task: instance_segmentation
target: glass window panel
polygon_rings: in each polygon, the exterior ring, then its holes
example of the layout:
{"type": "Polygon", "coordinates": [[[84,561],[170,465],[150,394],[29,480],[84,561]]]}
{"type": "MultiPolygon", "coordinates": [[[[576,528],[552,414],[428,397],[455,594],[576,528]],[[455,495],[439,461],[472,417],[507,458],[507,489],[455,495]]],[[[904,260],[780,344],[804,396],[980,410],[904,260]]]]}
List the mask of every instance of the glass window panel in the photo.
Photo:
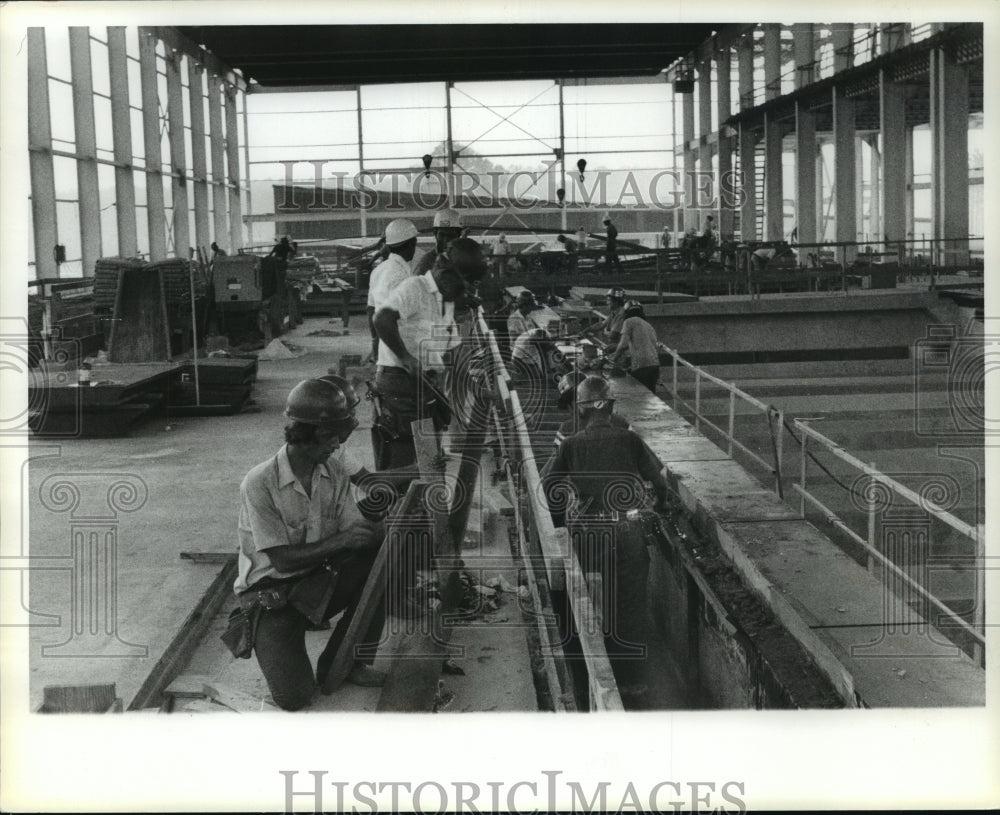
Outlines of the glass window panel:
{"type": "Polygon", "coordinates": [[[48,75],[66,80],[71,80],[71,69],[69,45],[69,31],[67,27],[59,26],[45,27],[45,37],[47,68],[48,75]]]}
{"type": "MultiPolygon", "coordinates": [[[[93,88],[95,93],[110,95],[109,55],[107,45],[90,39],[91,65],[93,88]]],[[[106,41],[106,28],[90,28],[91,34],[100,37],[106,41]]]]}
{"type": "Polygon", "coordinates": [[[77,175],[76,159],[59,156],[53,156],[53,163],[56,197],[60,199],[69,199],[74,200],[78,198],[77,175]]]}
{"type": "MultiPolygon", "coordinates": [[[[60,264],[60,276],[70,276],[82,273],[80,259],[82,253],[80,235],[79,208],[77,202],[61,201],[56,203],[57,235],[57,242],[65,247],[65,255],[68,261],[73,261],[73,263],[60,264]]],[[[57,197],[64,198],[57,190],[57,197]]]]}
{"type": "Polygon", "coordinates": [[[99,198],[102,203],[100,215],[102,250],[102,256],[113,256],[118,254],[118,237],[115,172],[113,167],[106,165],[98,165],[99,198]]]}
{"type": "Polygon", "coordinates": [[[112,109],[110,100],[99,96],[93,96],[96,143],[99,150],[113,151],[112,109]]]}
{"type": "Polygon", "coordinates": [[[144,134],[143,125],[143,116],[141,111],[132,109],[130,112],[131,135],[133,158],[135,163],[140,166],[144,166],[145,160],[144,134]]]}
{"type": "Polygon", "coordinates": [[[64,83],[55,81],[49,81],[49,100],[51,127],[51,133],[55,149],[72,150],[75,143],[75,125],[72,98],[72,89],[64,83]]]}

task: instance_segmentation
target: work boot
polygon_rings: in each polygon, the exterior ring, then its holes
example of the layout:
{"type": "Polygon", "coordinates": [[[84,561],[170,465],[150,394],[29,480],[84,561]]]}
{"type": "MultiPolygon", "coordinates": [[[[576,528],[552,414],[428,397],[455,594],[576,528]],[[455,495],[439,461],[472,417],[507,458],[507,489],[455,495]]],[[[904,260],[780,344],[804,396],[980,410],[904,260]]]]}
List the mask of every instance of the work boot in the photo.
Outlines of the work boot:
{"type": "Polygon", "coordinates": [[[386,673],[375,669],[370,666],[363,664],[356,664],[351,670],[345,680],[349,683],[363,687],[380,687],[384,685],[387,677],[386,673]]]}

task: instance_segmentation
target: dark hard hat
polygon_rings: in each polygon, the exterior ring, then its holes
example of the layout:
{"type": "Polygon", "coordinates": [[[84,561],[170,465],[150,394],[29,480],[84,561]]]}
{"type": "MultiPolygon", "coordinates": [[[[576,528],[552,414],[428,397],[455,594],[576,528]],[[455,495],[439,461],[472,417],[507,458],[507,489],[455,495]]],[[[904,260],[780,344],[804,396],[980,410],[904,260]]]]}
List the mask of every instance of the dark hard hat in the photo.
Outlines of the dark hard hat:
{"type": "Polygon", "coordinates": [[[626,302],[623,307],[623,310],[626,317],[631,316],[644,316],[644,310],[642,305],[637,301],[633,299],[626,302]]]}
{"type": "Polygon", "coordinates": [[[518,293],[517,298],[518,302],[529,302],[534,303],[535,299],[534,294],[530,290],[524,289],[518,293]]]}
{"type": "Polygon", "coordinates": [[[558,401],[558,406],[562,409],[566,409],[574,399],[578,385],[586,379],[586,375],[579,371],[574,370],[568,373],[559,380],[558,387],[559,394],[558,401]]]}
{"type": "Polygon", "coordinates": [[[307,424],[319,425],[341,423],[350,423],[353,419],[354,409],[359,401],[349,383],[341,377],[331,376],[304,380],[294,387],[288,396],[284,415],[291,420],[307,424]]]}
{"type": "Polygon", "coordinates": [[[595,376],[590,376],[578,385],[576,393],[577,405],[581,407],[594,407],[600,409],[607,403],[614,401],[611,392],[610,384],[603,377],[595,376]]]}
{"type": "Polygon", "coordinates": [[[608,290],[605,297],[615,299],[621,302],[624,302],[626,296],[624,290],[620,288],[614,288],[608,290]]]}

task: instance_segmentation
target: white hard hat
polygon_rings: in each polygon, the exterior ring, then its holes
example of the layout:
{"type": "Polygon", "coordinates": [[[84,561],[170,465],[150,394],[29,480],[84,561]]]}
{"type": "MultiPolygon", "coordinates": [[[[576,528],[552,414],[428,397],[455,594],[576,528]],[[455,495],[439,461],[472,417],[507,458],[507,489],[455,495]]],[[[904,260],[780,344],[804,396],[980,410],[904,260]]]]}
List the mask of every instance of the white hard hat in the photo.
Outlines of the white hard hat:
{"type": "Polygon", "coordinates": [[[434,228],[458,228],[462,227],[461,217],[458,212],[451,209],[443,209],[435,213],[434,222],[433,224],[434,228]]]}
{"type": "Polygon", "coordinates": [[[385,240],[387,245],[392,246],[397,246],[417,236],[418,234],[416,227],[410,220],[403,218],[392,220],[386,227],[385,232],[385,240]]]}

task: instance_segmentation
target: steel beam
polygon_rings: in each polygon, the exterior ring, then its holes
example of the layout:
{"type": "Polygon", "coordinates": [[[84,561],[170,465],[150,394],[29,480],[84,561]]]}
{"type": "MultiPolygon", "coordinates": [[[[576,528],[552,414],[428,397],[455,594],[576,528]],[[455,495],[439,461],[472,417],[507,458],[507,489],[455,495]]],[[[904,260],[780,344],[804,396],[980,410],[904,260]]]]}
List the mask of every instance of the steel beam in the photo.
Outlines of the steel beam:
{"type": "MultiPolygon", "coordinates": [[[[834,166],[834,204],[836,228],[836,241],[841,242],[853,242],[857,239],[855,123],[854,101],[846,96],[842,88],[835,87],[832,91],[833,105],[833,126],[835,155],[834,166]]],[[[853,247],[838,247],[837,252],[841,263],[851,262],[857,254],[853,247]]]]}
{"type": "Polygon", "coordinates": [[[94,275],[95,263],[102,255],[98,167],[96,160],[96,132],[93,99],[93,87],[89,27],[70,26],[69,37],[78,188],[79,225],[81,236],[82,276],[94,275]]]}
{"type": "Polygon", "coordinates": [[[930,118],[932,145],[932,216],[934,237],[939,240],[948,239],[948,243],[935,245],[938,263],[961,261],[961,257],[954,254],[944,254],[945,250],[968,252],[968,240],[962,240],[969,235],[968,164],[969,76],[967,66],[957,64],[944,48],[930,51],[930,118]]]}
{"type": "Polygon", "coordinates": [[[227,239],[228,233],[227,208],[228,198],[225,180],[225,144],[223,126],[223,106],[220,88],[221,82],[218,74],[209,72],[207,78],[210,138],[210,154],[212,178],[213,241],[222,243],[223,248],[231,245],[227,239]]]}
{"type": "Polygon", "coordinates": [[[35,260],[35,277],[40,278],[58,277],[59,271],[55,259],[55,247],[58,242],[55,186],[52,147],[45,32],[43,27],[29,27],[27,31],[28,49],[28,98],[32,101],[27,106],[30,183],[35,260]]]}
{"type": "Polygon", "coordinates": [[[109,69],[115,173],[116,208],[118,241],[118,254],[123,257],[134,257],[138,252],[136,214],[136,199],[134,181],[134,159],[132,151],[131,115],[129,104],[129,94],[125,26],[108,26],[108,39],[109,69]]]}
{"type": "Polygon", "coordinates": [[[228,178],[227,186],[229,199],[229,230],[231,253],[235,253],[243,247],[242,226],[242,208],[240,195],[238,119],[236,104],[237,88],[227,84],[224,91],[225,100],[226,136],[225,140],[228,178]]]}
{"type": "Polygon", "coordinates": [[[699,95],[698,104],[698,136],[705,138],[712,132],[711,109],[712,102],[711,81],[711,62],[707,60],[698,65],[697,78],[699,95]]]}
{"type": "Polygon", "coordinates": [[[205,68],[189,55],[187,59],[192,150],[193,195],[195,220],[195,245],[208,251],[211,241],[209,221],[209,196],[207,176],[207,162],[205,141],[204,88],[204,78],[205,68]]]}
{"type": "Polygon", "coordinates": [[[161,122],[156,60],[156,39],[151,28],[139,27],[140,74],[142,93],[142,105],[146,183],[149,256],[150,261],[164,260],[166,256],[165,218],[160,129],[161,122]]]}
{"type": "Polygon", "coordinates": [[[800,243],[817,243],[816,180],[816,159],[817,153],[815,113],[800,101],[796,105],[796,179],[795,202],[797,237],[800,243]]]}
{"type": "MultiPolygon", "coordinates": [[[[356,94],[357,118],[358,145],[359,167],[359,172],[364,173],[364,147],[363,124],[363,112],[361,96],[361,89],[359,85],[355,90],[356,94]]],[[[365,199],[359,197],[359,203],[361,232],[362,236],[367,236],[367,210],[360,202],[365,199]]]]}
{"type": "Polygon", "coordinates": [[[174,251],[175,256],[181,258],[189,258],[191,245],[189,224],[190,214],[187,189],[187,175],[183,107],[182,83],[180,71],[181,52],[170,50],[166,57],[168,138],[170,151],[173,219],[174,251]]]}

